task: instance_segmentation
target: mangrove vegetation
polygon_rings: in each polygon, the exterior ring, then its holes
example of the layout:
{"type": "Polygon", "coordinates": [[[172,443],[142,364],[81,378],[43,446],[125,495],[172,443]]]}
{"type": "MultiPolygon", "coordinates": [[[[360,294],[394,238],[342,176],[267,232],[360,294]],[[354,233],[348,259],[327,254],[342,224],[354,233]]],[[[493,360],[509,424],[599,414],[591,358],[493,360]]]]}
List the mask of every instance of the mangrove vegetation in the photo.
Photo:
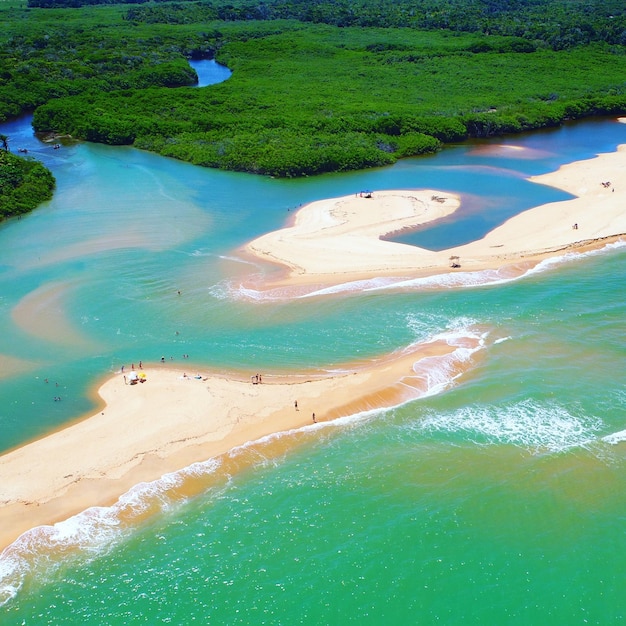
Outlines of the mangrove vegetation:
{"type": "Polygon", "coordinates": [[[0,151],[0,222],[10,217],[19,216],[30,211],[51,198],[55,187],[55,180],[51,173],[39,162],[30,158],[22,158],[14,155],[8,150],[7,139],[6,135],[0,135],[0,143],[2,147],[0,151]]]}
{"type": "Polygon", "coordinates": [[[28,0],[28,7],[11,0],[0,11],[5,26],[0,34],[0,120],[33,110],[36,131],[70,134],[77,139],[136,147],[204,166],[279,176],[298,176],[387,165],[400,158],[430,153],[447,143],[556,126],[569,119],[626,112],[626,6],[615,0],[580,2],[573,0],[325,0],[207,1],[104,3],[81,0],[28,0]],[[232,77],[220,84],[197,89],[195,73],[186,61],[191,58],[213,58],[232,69],[232,77]]]}

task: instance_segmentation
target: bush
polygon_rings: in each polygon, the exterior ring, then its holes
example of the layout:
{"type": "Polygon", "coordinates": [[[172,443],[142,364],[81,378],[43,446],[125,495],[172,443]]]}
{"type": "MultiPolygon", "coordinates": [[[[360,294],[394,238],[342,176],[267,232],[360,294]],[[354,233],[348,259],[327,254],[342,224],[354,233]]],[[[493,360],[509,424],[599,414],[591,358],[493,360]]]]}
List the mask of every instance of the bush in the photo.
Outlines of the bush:
{"type": "Polygon", "coordinates": [[[0,154],[0,220],[29,212],[45,201],[51,199],[55,186],[55,180],[50,171],[45,168],[41,163],[29,158],[21,158],[3,150],[0,154]]]}

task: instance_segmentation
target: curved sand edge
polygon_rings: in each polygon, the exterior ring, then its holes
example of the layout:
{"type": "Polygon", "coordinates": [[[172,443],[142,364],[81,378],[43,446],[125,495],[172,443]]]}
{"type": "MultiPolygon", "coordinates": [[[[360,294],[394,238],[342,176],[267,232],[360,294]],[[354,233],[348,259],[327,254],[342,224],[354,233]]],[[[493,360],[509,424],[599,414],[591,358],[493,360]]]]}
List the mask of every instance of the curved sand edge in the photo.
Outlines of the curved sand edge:
{"type": "MultiPolygon", "coordinates": [[[[183,371],[153,365],[144,369],[148,381],[130,386],[119,373],[109,378],[98,390],[106,405],[93,416],[0,456],[0,547],[6,547],[29,529],[63,520],[90,507],[111,505],[134,485],[158,479],[165,474],[226,453],[236,447],[269,435],[291,430],[313,423],[313,412],[320,422],[372,409],[392,407],[424,394],[427,389],[426,377],[416,374],[415,364],[424,358],[453,356],[455,348],[440,340],[395,353],[368,365],[352,365],[344,374],[331,376],[322,374],[262,375],[262,384],[254,384],[248,379],[211,374],[195,379],[195,372],[183,377],[183,371]]],[[[471,364],[460,360],[453,365],[459,373],[471,364]]],[[[473,348],[478,346],[477,340],[471,339],[468,345],[473,348]]]]}
{"type": "Polygon", "coordinates": [[[243,249],[257,258],[288,268],[288,276],[272,283],[281,285],[326,284],[389,275],[411,277],[450,272],[452,256],[456,256],[464,270],[496,269],[539,260],[570,250],[599,247],[626,234],[626,184],[620,184],[626,177],[626,146],[621,145],[615,153],[602,154],[590,159],[565,165],[554,172],[529,178],[534,182],[555,187],[575,195],[574,199],[538,206],[513,217],[481,239],[468,244],[436,252],[404,244],[382,241],[380,237],[399,230],[428,223],[452,212],[459,207],[459,197],[430,190],[402,190],[376,191],[369,199],[357,195],[334,198],[312,203],[299,210],[293,225],[265,235],[247,244],[243,249]]]}

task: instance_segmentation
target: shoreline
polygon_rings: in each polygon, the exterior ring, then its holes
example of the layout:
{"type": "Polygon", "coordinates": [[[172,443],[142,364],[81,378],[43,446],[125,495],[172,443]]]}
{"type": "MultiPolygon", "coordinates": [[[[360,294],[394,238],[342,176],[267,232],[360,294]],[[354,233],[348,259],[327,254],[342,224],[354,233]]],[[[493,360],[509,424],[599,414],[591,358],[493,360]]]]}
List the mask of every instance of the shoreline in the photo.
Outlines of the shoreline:
{"type": "Polygon", "coordinates": [[[184,376],[184,370],[144,364],[146,383],[126,384],[121,373],[112,374],[99,388],[100,407],[91,415],[0,456],[0,470],[3,480],[0,490],[0,550],[9,546],[29,530],[65,520],[92,507],[110,507],[124,494],[140,483],[150,482],[194,464],[223,456],[236,448],[263,438],[371,410],[390,408],[424,396],[428,391],[427,377],[416,367],[422,359],[451,361],[453,371],[460,375],[472,365],[466,359],[456,359],[457,350],[478,349],[481,343],[469,334],[462,347],[439,340],[417,345],[374,360],[370,364],[348,363],[340,374],[330,375],[317,372],[272,375],[263,374],[261,383],[255,384],[249,379],[210,372],[197,379],[195,373],[184,376]]]}
{"type": "MultiPolygon", "coordinates": [[[[241,445],[313,424],[312,415],[320,422],[402,404],[429,392],[416,364],[422,359],[453,359],[459,347],[440,340],[407,348],[370,362],[346,364],[344,373],[331,376],[319,372],[289,373],[274,376],[263,374],[263,383],[255,385],[243,376],[214,373],[183,376],[184,371],[157,364],[146,365],[147,383],[127,386],[120,373],[110,376],[98,389],[99,400],[94,414],[72,421],[67,427],[0,455],[0,469],[4,479],[0,489],[0,551],[30,529],[64,520],[93,506],[111,506],[133,487],[197,463],[222,456],[241,445]]],[[[450,267],[451,258],[458,258],[461,271],[504,268],[513,273],[564,252],[596,249],[626,236],[626,186],[615,188],[610,181],[626,180],[626,145],[616,151],[563,166],[556,171],[529,179],[537,183],[557,187],[574,195],[574,199],[535,207],[508,220],[476,242],[438,252],[381,240],[388,233],[422,224],[454,212],[461,205],[458,197],[431,190],[374,192],[374,197],[348,196],[308,204],[290,217],[290,226],[247,243],[243,252],[277,267],[273,284],[287,286],[324,284],[383,276],[424,277],[458,270],[450,267]]],[[[452,369],[459,375],[471,367],[470,361],[459,359],[452,369]]],[[[477,350],[480,343],[468,335],[466,348],[477,350]]]]}
{"type": "Polygon", "coordinates": [[[308,285],[329,286],[342,282],[384,277],[420,278],[458,271],[504,270],[516,275],[544,260],[566,252],[594,250],[626,237],[626,187],[610,181],[624,181],[626,172],[626,145],[620,145],[616,152],[600,154],[593,158],[563,165],[556,171],[528,178],[532,182],[557,188],[572,194],[574,198],[533,207],[511,218],[479,240],[438,252],[405,244],[385,241],[380,238],[404,228],[417,227],[454,212],[460,205],[459,197],[431,190],[389,190],[373,192],[372,197],[346,196],[319,201],[304,206],[286,227],[255,239],[242,248],[242,254],[272,265],[276,270],[261,280],[262,288],[295,287],[308,285]]]}

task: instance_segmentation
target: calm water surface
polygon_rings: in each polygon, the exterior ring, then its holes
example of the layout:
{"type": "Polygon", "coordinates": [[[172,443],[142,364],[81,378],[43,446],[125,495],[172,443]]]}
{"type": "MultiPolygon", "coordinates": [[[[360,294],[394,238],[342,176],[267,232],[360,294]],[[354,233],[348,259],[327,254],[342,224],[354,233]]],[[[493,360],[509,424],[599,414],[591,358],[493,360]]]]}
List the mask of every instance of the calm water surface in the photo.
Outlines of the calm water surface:
{"type": "Polygon", "coordinates": [[[23,146],[53,170],[59,184],[54,199],[30,215],[0,226],[0,319],[5,330],[0,340],[0,446],[4,451],[93,409],[88,389],[102,376],[138,360],[157,361],[163,354],[176,365],[188,353],[190,366],[260,371],[338,368],[350,360],[371,358],[438,335],[484,337],[468,374],[456,381],[442,368],[430,372],[437,393],[395,409],[358,416],[237,450],[228,456],[131,491],[116,508],[91,511],[12,546],[0,559],[0,624],[104,623],[354,624],[610,624],[624,621],[626,446],[624,249],[616,245],[599,253],[560,260],[518,280],[496,283],[486,275],[457,274],[456,284],[419,282],[398,290],[376,282],[344,286],[326,296],[290,298],[243,289],[242,281],[265,270],[241,259],[236,250],[247,241],[281,225],[300,204],[365,189],[430,188],[463,195],[463,208],[454,220],[412,235],[414,243],[435,248],[475,239],[520,210],[569,196],[524,179],[626,143],[626,125],[602,119],[531,135],[450,148],[433,157],[405,160],[390,168],[289,181],[207,170],[128,148],[66,143],[59,151],[35,139],[26,119],[2,126],[15,148],[23,146]],[[119,523],[119,507],[160,511],[128,526],[119,523]]]}
{"type": "Polygon", "coordinates": [[[198,76],[198,87],[202,87],[222,82],[228,79],[232,73],[230,69],[218,63],[212,59],[201,59],[199,60],[189,60],[189,64],[196,72],[198,76]]]}

